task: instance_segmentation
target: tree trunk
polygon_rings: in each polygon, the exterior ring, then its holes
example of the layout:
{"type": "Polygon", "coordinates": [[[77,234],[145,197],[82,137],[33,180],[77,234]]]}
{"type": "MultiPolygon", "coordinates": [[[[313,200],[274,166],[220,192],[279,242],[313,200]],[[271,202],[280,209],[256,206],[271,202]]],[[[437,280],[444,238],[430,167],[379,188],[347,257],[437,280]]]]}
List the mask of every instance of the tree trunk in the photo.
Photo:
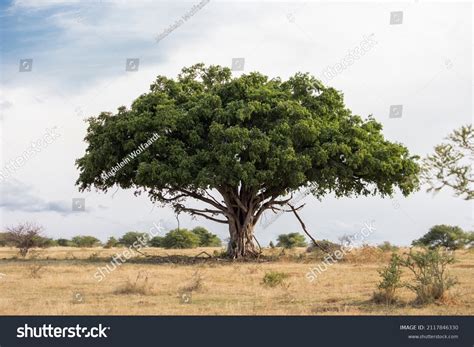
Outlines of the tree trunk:
{"type": "Polygon", "coordinates": [[[230,241],[228,245],[228,254],[231,258],[235,259],[246,258],[251,258],[258,257],[260,253],[254,241],[254,230],[255,224],[252,217],[249,217],[250,221],[246,223],[240,223],[237,221],[230,219],[229,224],[230,241]]]}

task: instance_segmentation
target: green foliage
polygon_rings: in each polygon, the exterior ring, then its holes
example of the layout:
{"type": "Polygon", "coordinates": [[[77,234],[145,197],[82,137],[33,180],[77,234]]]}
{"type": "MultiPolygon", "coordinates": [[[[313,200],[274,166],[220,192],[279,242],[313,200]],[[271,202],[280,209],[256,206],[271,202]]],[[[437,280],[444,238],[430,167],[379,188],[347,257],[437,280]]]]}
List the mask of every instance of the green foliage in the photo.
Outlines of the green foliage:
{"type": "Polygon", "coordinates": [[[386,304],[391,304],[396,301],[396,289],[402,287],[401,276],[402,272],[400,267],[401,263],[399,256],[395,254],[392,254],[390,262],[386,267],[379,271],[379,275],[381,276],[381,281],[378,285],[379,292],[374,293],[374,300],[377,302],[383,302],[386,304]]]}
{"type": "Polygon", "coordinates": [[[56,240],[57,245],[63,247],[70,247],[74,246],[73,242],[70,240],[62,238],[60,238],[56,240]]]}
{"type": "Polygon", "coordinates": [[[275,249],[275,246],[272,240],[271,242],[270,240],[269,247],[273,249],[274,247],[275,249]]]}
{"type": "Polygon", "coordinates": [[[125,234],[118,240],[120,244],[125,246],[128,247],[134,246],[134,244],[138,247],[144,247],[148,245],[149,239],[149,234],[145,233],[130,231],[125,234]]]}
{"type": "Polygon", "coordinates": [[[40,236],[39,235],[36,239],[35,237],[35,243],[37,247],[42,248],[46,248],[51,247],[58,246],[58,245],[57,241],[51,238],[44,237],[40,236]]]}
{"type": "Polygon", "coordinates": [[[1,234],[0,232],[0,247],[4,247],[9,245],[9,240],[8,235],[10,235],[6,232],[2,232],[1,234]]]}
{"type": "Polygon", "coordinates": [[[446,269],[448,265],[454,263],[454,256],[448,251],[436,249],[417,252],[410,251],[406,258],[401,260],[401,264],[410,270],[414,276],[414,280],[405,284],[406,287],[411,290],[417,295],[416,302],[422,304],[430,303],[436,300],[443,298],[447,290],[457,283],[456,279],[448,275],[446,269]]]}
{"type": "Polygon", "coordinates": [[[423,181],[429,185],[428,191],[437,192],[446,187],[453,189],[456,196],[462,197],[466,200],[470,200],[474,199],[474,176],[472,168],[472,162],[474,159],[474,127],[470,124],[453,131],[448,137],[446,142],[435,147],[435,153],[426,157],[423,161],[421,174],[423,181]]]}
{"type": "Polygon", "coordinates": [[[415,240],[412,244],[415,246],[425,246],[431,249],[439,247],[443,247],[454,250],[462,248],[466,246],[470,246],[474,244],[474,232],[464,232],[461,228],[457,226],[441,225],[435,225],[424,235],[419,239],[415,240]]]}
{"type": "Polygon", "coordinates": [[[277,246],[289,249],[296,247],[305,247],[308,245],[304,236],[298,233],[290,233],[288,234],[283,234],[279,235],[277,239],[278,241],[277,246]]]}
{"type": "Polygon", "coordinates": [[[162,247],[167,248],[183,249],[188,248],[194,248],[199,246],[200,241],[199,236],[190,231],[186,229],[175,229],[168,232],[165,236],[162,241],[162,247]]]}
{"type": "Polygon", "coordinates": [[[275,287],[283,284],[285,279],[289,277],[288,274],[281,272],[273,271],[269,271],[271,272],[266,272],[261,283],[265,286],[271,287],[275,287]]]}
{"type": "Polygon", "coordinates": [[[93,247],[100,246],[101,244],[100,240],[92,236],[88,236],[80,235],[72,238],[72,242],[75,247],[93,247]]]}
{"type": "Polygon", "coordinates": [[[398,246],[394,245],[393,245],[388,241],[384,241],[383,243],[378,245],[377,247],[383,251],[386,252],[394,252],[398,250],[399,248],[398,246]]]}
{"type": "MultiPolygon", "coordinates": [[[[129,107],[121,106],[115,113],[105,112],[89,119],[85,141],[88,145],[84,156],[76,161],[80,174],[76,183],[81,191],[92,187],[106,191],[116,185],[124,189],[133,188],[139,194],[145,191],[152,200],[173,206],[176,211],[202,216],[225,223],[235,221],[251,212],[253,227],[264,211],[279,204],[278,198],[308,186],[318,199],[332,192],[338,197],[357,195],[391,195],[397,187],[405,196],[417,189],[419,166],[404,145],[384,139],[382,125],[371,117],[363,119],[345,107],[342,92],[326,86],[309,74],[298,73],[286,80],[271,78],[256,72],[233,77],[229,68],[197,64],[183,70],[176,79],[158,76],[147,93],[141,94],[129,107]],[[184,205],[189,197],[209,204],[210,209],[198,210],[184,205]],[[104,175],[125,158],[129,159],[128,163],[112,175],[104,175]],[[129,154],[154,137],[142,153],[131,158],[129,154]],[[224,196],[223,204],[209,197],[207,193],[212,190],[224,196]]],[[[249,254],[250,240],[239,229],[240,240],[231,240],[229,249],[237,256],[249,254]]]]}
{"type": "Polygon", "coordinates": [[[210,233],[206,228],[198,226],[194,228],[190,231],[192,232],[198,236],[200,240],[199,245],[199,246],[204,247],[218,247],[222,245],[222,242],[217,235],[210,233]]]}
{"type": "Polygon", "coordinates": [[[104,245],[104,248],[109,248],[118,247],[120,245],[118,240],[114,237],[110,237],[104,245]]]}
{"type": "Polygon", "coordinates": [[[163,237],[159,236],[155,236],[150,240],[149,245],[152,247],[163,247],[163,237]]]}
{"type": "Polygon", "coordinates": [[[297,189],[309,182],[314,182],[314,193],[319,197],[333,190],[339,196],[352,193],[369,194],[373,183],[374,193],[391,194],[396,184],[406,195],[415,188],[418,167],[402,145],[385,140],[381,133],[382,125],[371,118],[364,121],[344,107],[342,93],[328,87],[308,74],[297,73],[287,81],[272,79],[256,72],[233,78],[228,68],[198,64],[183,70],[176,81],[159,75],[148,93],[143,94],[133,102],[130,109],[121,106],[115,115],[105,112],[90,120],[86,140],[89,144],[86,155],[76,161],[81,172],[78,183],[82,189],[92,185],[106,189],[115,184],[127,189],[133,185],[154,190],[149,194],[160,200],[159,191],[168,191],[170,186],[200,189],[219,188],[225,185],[237,187],[240,183],[250,188],[270,187],[282,192],[297,189]],[[103,179],[102,174],[155,134],[160,135],[159,139],[112,177],[103,179]]]}

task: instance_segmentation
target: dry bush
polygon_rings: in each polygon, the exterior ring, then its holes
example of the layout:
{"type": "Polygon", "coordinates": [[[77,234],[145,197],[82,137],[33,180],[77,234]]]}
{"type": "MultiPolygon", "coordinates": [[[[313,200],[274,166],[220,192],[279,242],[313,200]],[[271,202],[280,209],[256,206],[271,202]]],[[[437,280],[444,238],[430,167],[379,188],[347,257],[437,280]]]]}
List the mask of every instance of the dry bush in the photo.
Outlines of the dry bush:
{"type": "Polygon", "coordinates": [[[340,304],[333,304],[335,305],[317,306],[313,307],[310,311],[314,314],[328,313],[332,312],[337,313],[344,313],[348,311],[348,307],[345,303],[344,305],[340,304]]]}
{"type": "Polygon", "coordinates": [[[152,290],[151,286],[148,281],[148,274],[146,273],[139,272],[135,280],[135,281],[128,280],[125,284],[114,291],[114,294],[119,294],[128,295],[132,294],[147,295],[152,295],[152,290]]]}
{"type": "Polygon", "coordinates": [[[203,277],[199,270],[196,270],[193,274],[190,280],[187,284],[180,288],[180,292],[183,293],[192,293],[192,292],[201,290],[203,287],[203,277]]]}
{"type": "Polygon", "coordinates": [[[360,263],[358,264],[385,262],[389,261],[391,255],[389,253],[385,252],[379,248],[367,245],[363,245],[362,247],[358,248],[354,248],[351,252],[347,252],[344,258],[347,262],[352,263],[360,263]]]}
{"type": "Polygon", "coordinates": [[[40,264],[33,264],[28,267],[28,277],[36,279],[41,278],[41,271],[44,267],[44,265],[40,264]]]}
{"type": "Polygon", "coordinates": [[[203,277],[199,270],[196,270],[187,284],[181,287],[178,291],[178,296],[180,299],[181,303],[186,304],[190,304],[192,299],[192,293],[198,291],[202,290],[203,286],[203,277]]]}
{"type": "Polygon", "coordinates": [[[284,281],[290,276],[288,274],[281,272],[273,271],[272,271],[265,273],[265,274],[262,280],[262,285],[266,286],[267,287],[275,287],[279,285],[285,285],[284,281]]]}
{"type": "Polygon", "coordinates": [[[15,247],[19,249],[19,253],[22,257],[26,257],[30,249],[39,246],[41,242],[43,228],[40,226],[33,223],[25,222],[27,223],[21,223],[15,226],[7,227],[7,236],[8,242],[15,246],[15,247]]]}

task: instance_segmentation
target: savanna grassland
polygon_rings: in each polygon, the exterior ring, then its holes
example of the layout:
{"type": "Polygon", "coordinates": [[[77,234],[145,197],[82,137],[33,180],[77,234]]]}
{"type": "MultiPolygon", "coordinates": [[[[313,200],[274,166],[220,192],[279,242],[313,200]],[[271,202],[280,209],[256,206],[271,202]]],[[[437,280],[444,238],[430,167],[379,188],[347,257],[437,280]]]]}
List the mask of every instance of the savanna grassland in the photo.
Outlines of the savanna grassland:
{"type": "MultiPolygon", "coordinates": [[[[321,262],[302,248],[283,252],[279,249],[265,249],[266,260],[250,262],[233,262],[209,256],[222,250],[218,248],[202,248],[183,250],[168,250],[156,248],[143,249],[145,256],[137,253],[127,262],[119,266],[100,282],[93,276],[98,268],[106,265],[114,254],[123,252],[125,248],[83,248],[57,247],[32,250],[25,259],[18,257],[17,249],[4,247],[0,251],[0,315],[474,315],[474,251],[462,250],[455,252],[456,262],[447,268],[452,276],[457,277],[459,283],[449,291],[449,297],[440,302],[422,306],[413,305],[414,294],[403,287],[398,291],[399,301],[394,305],[375,304],[371,299],[380,279],[377,271],[388,262],[391,253],[372,247],[355,249],[341,261],[331,266],[312,283],[305,276],[308,270],[321,262]],[[283,280],[272,287],[263,282],[264,275],[274,272],[285,273],[283,280]],[[206,252],[195,258],[202,251],[206,252]]],[[[401,279],[410,282],[410,276],[406,271],[401,279]]]]}

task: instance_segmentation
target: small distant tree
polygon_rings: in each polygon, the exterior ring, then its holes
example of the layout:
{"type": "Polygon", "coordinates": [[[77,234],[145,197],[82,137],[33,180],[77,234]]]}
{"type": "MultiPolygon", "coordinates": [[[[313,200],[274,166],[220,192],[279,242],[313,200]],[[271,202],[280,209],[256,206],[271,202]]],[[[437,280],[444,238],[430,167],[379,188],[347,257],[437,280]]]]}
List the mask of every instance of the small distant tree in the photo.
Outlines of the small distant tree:
{"type": "Polygon", "coordinates": [[[35,247],[39,247],[41,243],[41,235],[44,227],[31,223],[27,222],[25,223],[21,223],[15,226],[9,227],[7,229],[7,238],[8,242],[18,249],[21,256],[25,257],[30,249],[35,247]]]}
{"type": "Polygon", "coordinates": [[[167,248],[174,248],[178,249],[193,248],[199,246],[200,241],[199,236],[190,231],[186,229],[175,229],[168,232],[163,239],[162,243],[162,247],[167,248]]]}
{"type": "Polygon", "coordinates": [[[107,241],[104,246],[104,248],[111,248],[119,246],[119,241],[114,237],[110,237],[107,241]]]}
{"type": "Polygon", "coordinates": [[[88,247],[93,247],[100,246],[101,244],[100,240],[92,236],[86,236],[80,235],[72,238],[72,242],[74,246],[83,248],[88,247]]]}
{"type": "Polygon", "coordinates": [[[439,247],[444,247],[448,249],[454,250],[462,248],[466,246],[472,246],[474,243],[474,232],[464,232],[461,228],[457,226],[441,225],[435,225],[427,233],[417,240],[413,241],[412,245],[417,246],[425,246],[431,249],[439,247]]]}
{"type": "Polygon", "coordinates": [[[275,249],[275,246],[273,242],[274,241],[270,241],[269,243],[269,247],[273,249],[274,247],[275,249]]]}
{"type": "Polygon", "coordinates": [[[161,236],[156,236],[150,239],[149,245],[152,247],[163,247],[163,239],[165,239],[161,236]]]}
{"type": "Polygon", "coordinates": [[[222,245],[222,242],[217,235],[213,234],[206,229],[206,228],[198,226],[191,230],[191,232],[192,232],[198,236],[200,240],[199,245],[199,246],[204,247],[218,247],[222,245]]]}
{"type": "Polygon", "coordinates": [[[149,235],[145,233],[140,232],[130,231],[123,235],[118,241],[121,245],[123,245],[127,247],[133,246],[133,244],[137,242],[143,247],[148,245],[149,239],[149,235]]]}
{"type": "Polygon", "coordinates": [[[474,159],[474,127],[471,125],[466,125],[452,132],[448,137],[446,142],[436,146],[434,154],[428,155],[423,161],[421,174],[423,181],[429,185],[427,191],[437,192],[446,187],[449,187],[454,190],[456,196],[462,197],[466,200],[470,200],[474,199],[474,176],[472,168],[472,164],[474,159]]]}
{"type": "Polygon", "coordinates": [[[282,247],[288,249],[296,247],[306,247],[307,243],[305,238],[302,234],[296,233],[290,233],[288,234],[283,234],[279,235],[277,239],[278,241],[277,245],[278,247],[282,247]]]}

